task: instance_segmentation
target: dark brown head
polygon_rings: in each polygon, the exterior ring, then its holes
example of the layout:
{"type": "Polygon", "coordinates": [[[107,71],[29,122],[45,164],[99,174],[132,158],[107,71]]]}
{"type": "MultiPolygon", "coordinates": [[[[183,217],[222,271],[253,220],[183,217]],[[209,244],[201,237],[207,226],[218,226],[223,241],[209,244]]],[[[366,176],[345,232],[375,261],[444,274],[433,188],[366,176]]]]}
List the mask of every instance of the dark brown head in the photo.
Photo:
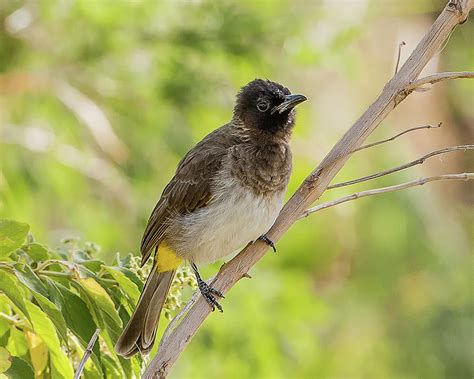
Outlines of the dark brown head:
{"type": "Polygon", "coordinates": [[[259,130],[273,133],[290,132],[294,125],[295,117],[295,106],[308,99],[302,95],[293,94],[285,87],[278,83],[267,80],[255,79],[242,88],[238,95],[234,111],[234,120],[243,123],[246,128],[259,130]]]}

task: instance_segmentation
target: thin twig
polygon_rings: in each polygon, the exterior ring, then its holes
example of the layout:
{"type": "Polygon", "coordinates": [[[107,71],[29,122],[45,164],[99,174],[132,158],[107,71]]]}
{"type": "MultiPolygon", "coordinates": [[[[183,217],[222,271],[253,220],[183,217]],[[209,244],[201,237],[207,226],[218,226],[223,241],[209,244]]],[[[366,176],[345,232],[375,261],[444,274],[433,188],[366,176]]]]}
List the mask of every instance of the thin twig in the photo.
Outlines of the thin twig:
{"type": "Polygon", "coordinates": [[[403,165],[395,167],[391,169],[376,173],[360,178],[349,181],[334,184],[327,187],[328,190],[338,188],[355,184],[370,180],[394,173],[417,165],[423,164],[427,159],[432,157],[438,155],[460,150],[463,151],[470,150],[474,149],[474,145],[470,144],[471,145],[464,145],[449,147],[434,151],[427,154],[413,161],[407,163],[403,165]]]}
{"type": "Polygon", "coordinates": [[[369,148],[388,142],[390,142],[403,135],[413,131],[424,129],[440,128],[442,126],[442,122],[439,122],[438,124],[434,126],[432,125],[428,125],[420,126],[408,129],[393,136],[387,139],[364,145],[352,151],[351,154],[358,151],[369,148]]]}
{"type": "Polygon", "coordinates": [[[413,81],[405,87],[405,91],[410,92],[421,87],[426,84],[433,84],[445,80],[465,78],[474,78],[474,72],[470,71],[463,71],[461,72],[445,72],[439,73],[432,75],[413,81]]]}
{"type": "Polygon", "coordinates": [[[76,371],[74,377],[74,379],[79,379],[81,375],[87,360],[88,360],[89,356],[92,354],[93,348],[98,338],[100,331],[100,329],[96,329],[95,333],[93,335],[90,340],[82,358],[76,371]]]}
{"type": "Polygon", "coordinates": [[[320,204],[305,211],[300,218],[304,218],[311,214],[327,208],[331,207],[350,201],[369,196],[398,191],[412,187],[423,185],[427,183],[435,181],[458,180],[470,180],[474,179],[474,173],[464,173],[460,174],[450,174],[421,178],[408,182],[403,183],[396,185],[385,187],[364,191],[356,193],[331,201],[320,204]]]}
{"type": "Polygon", "coordinates": [[[403,41],[399,44],[398,49],[398,54],[396,64],[395,71],[394,73],[395,75],[398,71],[401,55],[401,53],[402,47],[406,45],[405,41],[403,41]]]}

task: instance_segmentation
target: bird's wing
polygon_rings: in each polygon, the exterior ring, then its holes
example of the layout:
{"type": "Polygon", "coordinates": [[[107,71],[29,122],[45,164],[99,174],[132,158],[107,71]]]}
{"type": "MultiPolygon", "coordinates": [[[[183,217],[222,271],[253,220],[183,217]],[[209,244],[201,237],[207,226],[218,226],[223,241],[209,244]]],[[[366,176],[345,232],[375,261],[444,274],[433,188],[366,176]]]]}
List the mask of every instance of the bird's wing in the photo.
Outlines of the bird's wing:
{"type": "Polygon", "coordinates": [[[211,133],[186,154],[178,166],[175,175],[165,188],[160,199],[154,209],[150,217],[141,242],[142,265],[146,262],[152,252],[159,244],[163,238],[172,218],[183,214],[190,213],[208,204],[212,198],[211,189],[212,180],[221,167],[223,159],[226,155],[229,147],[237,142],[232,135],[232,125],[228,124],[211,133]]]}

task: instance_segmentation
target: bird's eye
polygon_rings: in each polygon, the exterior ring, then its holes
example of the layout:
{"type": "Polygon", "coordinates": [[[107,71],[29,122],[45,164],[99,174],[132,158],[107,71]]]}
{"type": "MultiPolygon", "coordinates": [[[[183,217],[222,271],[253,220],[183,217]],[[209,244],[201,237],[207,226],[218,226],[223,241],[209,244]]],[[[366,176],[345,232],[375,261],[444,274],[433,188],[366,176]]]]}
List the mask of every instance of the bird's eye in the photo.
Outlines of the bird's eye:
{"type": "Polygon", "coordinates": [[[269,109],[270,105],[268,101],[261,101],[257,103],[257,109],[261,112],[265,112],[269,109]]]}

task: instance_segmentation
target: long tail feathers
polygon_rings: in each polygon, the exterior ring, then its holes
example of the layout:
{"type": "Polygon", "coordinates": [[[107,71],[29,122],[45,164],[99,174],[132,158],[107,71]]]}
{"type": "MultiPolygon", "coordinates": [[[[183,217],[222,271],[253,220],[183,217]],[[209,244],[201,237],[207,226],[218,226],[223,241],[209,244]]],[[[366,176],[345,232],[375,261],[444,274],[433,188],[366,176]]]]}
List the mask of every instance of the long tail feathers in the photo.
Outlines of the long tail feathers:
{"type": "Polygon", "coordinates": [[[121,335],[115,346],[116,353],[125,357],[129,357],[138,352],[145,354],[151,350],[154,342],[161,312],[173,279],[176,270],[159,273],[154,269],[148,278],[137,305],[127,325],[121,335]]]}

